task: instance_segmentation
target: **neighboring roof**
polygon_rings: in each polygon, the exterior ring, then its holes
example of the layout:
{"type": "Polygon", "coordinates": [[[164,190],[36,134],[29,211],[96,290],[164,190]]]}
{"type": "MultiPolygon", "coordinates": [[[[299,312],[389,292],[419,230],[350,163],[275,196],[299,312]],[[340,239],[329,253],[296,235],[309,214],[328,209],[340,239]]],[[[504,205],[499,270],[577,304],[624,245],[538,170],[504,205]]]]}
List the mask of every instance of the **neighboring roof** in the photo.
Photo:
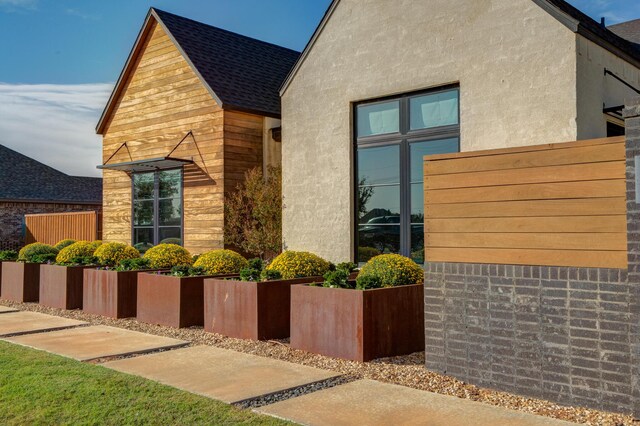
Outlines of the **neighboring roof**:
{"type": "Polygon", "coordinates": [[[609,26],[607,28],[614,33],[619,36],[639,46],[640,46],[640,19],[629,21],[618,24],[609,26]]]}
{"type": "MultiPolygon", "coordinates": [[[[600,24],[579,10],[563,0],[531,0],[572,31],[581,35],[606,49],[625,60],[640,68],[640,45],[621,37],[600,24]]],[[[341,0],[333,0],[298,60],[285,80],[280,90],[280,96],[284,94],[321,33],[341,0]]]]}
{"type": "Polygon", "coordinates": [[[4,146],[0,144],[0,200],[53,202],[60,203],[102,204],[102,178],[78,177],[70,176],[4,146]]]}
{"type": "Polygon", "coordinates": [[[165,31],[222,108],[279,118],[281,113],[279,91],[284,80],[299,57],[299,52],[255,39],[152,8],[149,12],[135,44],[97,127],[98,134],[102,132],[104,123],[120,93],[134,64],[133,58],[139,53],[153,21],[158,22],[165,31]]]}

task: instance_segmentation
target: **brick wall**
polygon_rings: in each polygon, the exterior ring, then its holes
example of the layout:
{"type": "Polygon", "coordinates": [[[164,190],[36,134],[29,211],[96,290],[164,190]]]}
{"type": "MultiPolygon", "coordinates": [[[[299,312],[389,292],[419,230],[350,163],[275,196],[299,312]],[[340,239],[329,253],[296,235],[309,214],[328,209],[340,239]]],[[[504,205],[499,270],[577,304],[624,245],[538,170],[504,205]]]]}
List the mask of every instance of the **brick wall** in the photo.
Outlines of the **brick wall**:
{"type": "Polygon", "coordinates": [[[640,209],[636,203],[635,184],[635,156],[640,154],[640,99],[627,107],[627,144],[628,256],[629,270],[533,266],[491,265],[448,263],[428,263],[425,267],[425,302],[426,368],[478,385],[567,404],[640,415],[640,209]]]}
{"type": "Polygon", "coordinates": [[[82,205],[66,204],[34,203],[0,202],[0,250],[13,249],[17,249],[24,245],[24,232],[23,227],[25,214],[55,213],[96,210],[100,209],[101,205],[82,205]]]}

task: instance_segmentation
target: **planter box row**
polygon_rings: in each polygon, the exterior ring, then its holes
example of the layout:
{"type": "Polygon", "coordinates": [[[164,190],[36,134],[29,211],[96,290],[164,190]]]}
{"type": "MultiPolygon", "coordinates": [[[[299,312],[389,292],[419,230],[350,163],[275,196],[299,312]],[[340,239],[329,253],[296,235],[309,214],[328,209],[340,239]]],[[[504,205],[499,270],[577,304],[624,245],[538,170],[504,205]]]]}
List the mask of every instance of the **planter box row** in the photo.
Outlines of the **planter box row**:
{"type": "Polygon", "coordinates": [[[178,328],[204,325],[205,330],[237,338],[259,340],[291,338],[291,347],[324,355],[361,361],[416,352],[424,349],[423,298],[424,290],[422,285],[416,285],[363,291],[317,287],[304,284],[321,281],[323,277],[318,277],[262,282],[245,282],[227,279],[235,276],[199,277],[177,277],[146,271],[117,272],[83,267],[70,267],[10,262],[2,262],[0,272],[0,298],[22,302],[39,302],[43,305],[65,309],[82,308],[85,312],[114,318],[137,317],[138,321],[178,328]]]}

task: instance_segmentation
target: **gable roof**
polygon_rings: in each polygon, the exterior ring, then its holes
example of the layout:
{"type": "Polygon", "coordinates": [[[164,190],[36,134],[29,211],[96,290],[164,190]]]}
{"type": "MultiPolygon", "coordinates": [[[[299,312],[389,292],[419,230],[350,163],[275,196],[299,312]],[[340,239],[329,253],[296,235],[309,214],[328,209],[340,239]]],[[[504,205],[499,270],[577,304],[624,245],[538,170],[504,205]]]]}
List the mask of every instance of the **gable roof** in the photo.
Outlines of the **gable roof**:
{"type": "Polygon", "coordinates": [[[636,19],[618,24],[609,26],[607,28],[614,33],[619,36],[633,43],[634,43],[640,47],[640,19],[636,19]]]}
{"type": "Polygon", "coordinates": [[[80,204],[102,204],[102,178],[95,178],[70,176],[4,146],[0,144],[0,200],[23,201],[32,201],[80,204]]]}
{"type": "Polygon", "coordinates": [[[281,113],[279,91],[284,80],[299,57],[299,52],[215,27],[157,9],[151,8],[123,70],[97,126],[97,132],[102,133],[108,117],[121,93],[135,62],[134,59],[142,50],[144,42],[150,32],[153,22],[157,22],[167,34],[219,105],[223,108],[279,118],[281,113]]]}
{"type": "MultiPolygon", "coordinates": [[[[640,68],[640,45],[623,38],[601,25],[590,17],[568,3],[564,0],[531,0],[572,31],[581,35],[634,65],[640,68]]],[[[304,61],[341,0],[333,0],[305,48],[280,89],[280,95],[283,96],[304,61]]]]}

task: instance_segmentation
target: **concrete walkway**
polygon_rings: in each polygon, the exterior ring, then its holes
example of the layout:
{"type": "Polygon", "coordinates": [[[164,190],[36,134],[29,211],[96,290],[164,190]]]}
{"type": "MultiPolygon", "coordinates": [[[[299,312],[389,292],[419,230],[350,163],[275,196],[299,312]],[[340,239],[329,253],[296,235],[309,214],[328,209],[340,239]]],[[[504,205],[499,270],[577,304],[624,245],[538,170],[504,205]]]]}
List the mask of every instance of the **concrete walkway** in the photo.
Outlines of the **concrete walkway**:
{"type": "Polygon", "coordinates": [[[0,305],[0,314],[5,313],[17,312],[19,310],[12,308],[0,305]]]}
{"type": "MultiPolygon", "coordinates": [[[[103,366],[119,371],[140,376],[191,392],[229,403],[236,403],[338,377],[336,373],[292,363],[206,346],[180,348],[189,342],[106,326],[90,326],[84,322],[31,312],[10,312],[0,314],[0,336],[14,335],[3,340],[83,361],[94,360],[118,355],[137,354],[163,349],[167,351],[107,362],[103,366]]],[[[255,410],[261,413],[307,425],[432,425],[436,426],[477,425],[521,425],[534,426],[571,424],[545,417],[531,415],[471,401],[369,380],[359,380],[267,405],[255,410]]]]}

